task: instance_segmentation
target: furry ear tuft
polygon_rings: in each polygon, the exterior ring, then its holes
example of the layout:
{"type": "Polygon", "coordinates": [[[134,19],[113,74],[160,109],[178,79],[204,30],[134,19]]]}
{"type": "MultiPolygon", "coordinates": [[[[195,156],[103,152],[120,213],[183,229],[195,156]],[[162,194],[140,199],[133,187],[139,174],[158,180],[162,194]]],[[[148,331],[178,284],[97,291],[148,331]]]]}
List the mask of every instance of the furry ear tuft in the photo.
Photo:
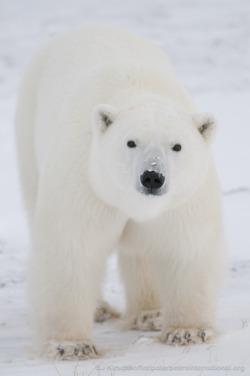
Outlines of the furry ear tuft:
{"type": "Polygon", "coordinates": [[[93,125],[96,126],[103,132],[114,122],[116,115],[116,111],[112,106],[105,104],[99,104],[95,109],[93,115],[93,125]]]}
{"type": "Polygon", "coordinates": [[[196,126],[201,135],[202,135],[207,142],[211,142],[214,138],[216,133],[217,127],[217,122],[214,116],[210,113],[202,113],[193,116],[193,119],[196,126]]]}

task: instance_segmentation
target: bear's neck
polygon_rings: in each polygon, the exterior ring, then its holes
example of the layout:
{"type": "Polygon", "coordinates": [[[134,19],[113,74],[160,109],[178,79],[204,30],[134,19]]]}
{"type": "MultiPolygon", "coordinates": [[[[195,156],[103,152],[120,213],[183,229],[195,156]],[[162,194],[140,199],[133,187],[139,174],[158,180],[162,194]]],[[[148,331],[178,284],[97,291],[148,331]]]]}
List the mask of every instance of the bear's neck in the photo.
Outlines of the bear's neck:
{"type": "MultiPolygon", "coordinates": [[[[141,63],[136,61],[124,60],[117,60],[100,65],[92,70],[88,78],[95,94],[95,105],[99,103],[106,103],[118,107],[124,107],[124,104],[131,105],[144,101],[151,96],[155,96],[163,98],[168,100],[184,110],[195,112],[196,107],[188,93],[180,83],[172,71],[165,70],[161,67],[147,65],[146,63],[141,63]]],[[[84,85],[86,88],[86,81],[84,85]]]]}

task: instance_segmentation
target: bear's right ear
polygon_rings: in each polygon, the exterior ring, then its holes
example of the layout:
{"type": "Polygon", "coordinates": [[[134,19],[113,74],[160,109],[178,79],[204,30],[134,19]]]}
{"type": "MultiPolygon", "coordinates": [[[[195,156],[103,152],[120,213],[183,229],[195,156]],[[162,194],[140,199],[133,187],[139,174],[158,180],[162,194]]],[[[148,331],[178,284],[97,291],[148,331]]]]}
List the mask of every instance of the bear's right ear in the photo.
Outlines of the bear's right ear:
{"type": "Polygon", "coordinates": [[[93,126],[98,128],[101,132],[103,132],[114,122],[117,112],[112,106],[105,104],[98,104],[93,113],[93,126]]]}

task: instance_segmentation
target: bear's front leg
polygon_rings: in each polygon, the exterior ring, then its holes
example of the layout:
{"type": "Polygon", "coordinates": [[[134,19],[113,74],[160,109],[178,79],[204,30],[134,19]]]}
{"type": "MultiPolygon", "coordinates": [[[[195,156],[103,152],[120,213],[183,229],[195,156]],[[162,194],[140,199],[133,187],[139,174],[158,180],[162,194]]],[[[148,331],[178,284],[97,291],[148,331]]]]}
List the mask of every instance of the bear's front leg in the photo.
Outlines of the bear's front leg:
{"type": "MultiPolygon", "coordinates": [[[[157,274],[160,292],[163,308],[163,327],[160,338],[162,342],[173,345],[185,345],[209,342],[213,341],[217,337],[216,322],[216,302],[221,284],[221,278],[218,267],[213,265],[207,261],[202,264],[202,258],[196,257],[186,258],[184,254],[182,259],[178,260],[172,260],[173,265],[166,260],[162,259],[157,265],[157,274]]],[[[177,259],[179,255],[175,254],[177,259]]]]}
{"type": "Polygon", "coordinates": [[[40,348],[39,352],[41,356],[58,359],[83,359],[97,356],[98,351],[91,342],[94,312],[103,272],[103,267],[105,263],[103,250],[96,244],[92,244],[80,239],[74,230],[65,228],[56,235],[56,230],[54,226],[45,230],[39,225],[33,243],[33,253],[30,265],[30,283],[31,297],[34,309],[34,319],[40,348]]]}
{"type": "Polygon", "coordinates": [[[86,202],[82,204],[79,198],[75,196],[64,200],[60,200],[61,205],[55,206],[56,196],[51,202],[45,194],[45,197],[40,197],[32,237],[32,253],[30,265],[30,286],[31,298],[34,309],[34,319],[41,356],[58,359],[77,359],[96,358],[99,350],[92,343],[92,331],[96,301],[100,294],[100,287],[107,255],[112,249],[123,228],[123,221],[110,209],[106,209],[100,204],[97,209],[89,194],[86,202]]]}

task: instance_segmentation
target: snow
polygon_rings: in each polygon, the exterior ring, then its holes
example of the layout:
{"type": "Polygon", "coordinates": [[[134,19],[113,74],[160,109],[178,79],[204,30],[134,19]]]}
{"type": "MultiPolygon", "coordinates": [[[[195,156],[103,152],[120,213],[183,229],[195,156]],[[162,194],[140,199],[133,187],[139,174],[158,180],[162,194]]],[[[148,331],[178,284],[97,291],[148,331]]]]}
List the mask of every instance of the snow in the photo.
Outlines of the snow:
{"type": "MultiPolygon", "coordinates": [[[[157,374],[178,375],[250,375],[250,301],[249,297],[250,279],[250,129],[249,125],[250,113],[249,99],[250,91],[250,2],[246,0],[131,0],[124,1],[102,0],[45,0],[41,1],[21,0],[0,1],[1,9],[0,18],[0,230],[0,375],[54,375],[124,375],[128,374],[143,375],[157,374]],[[152,40],[166,52],[173,62],[181,79],[189,90],[201,110],[214,112],[219,122],[220,128],[213,148],[216,164],[224,194],[223,199],[226,237],[229,251],[228,278],[219,300],[218,325],[223,334],[218,342],[212,345],[202,345],[184,348],[165,346],[156,341],[157,333],[121,330],[113,321],[95,325],[94,340],[97,346],[108,349],[103,358],[76,363],[72,362],[54,362],[33,358],[30,349],[32,342],[32,332],[30,326],[30,310],[26,295],[26,267],[28,255],[28,238],[24,211],[22,207],[18,182],[14,141],[13,122],[17,91],[22,73],[30,57],[39,46],[55,34],[76,26],[95,23],[116,24],[136,31],[152,40]]],[[[119,279],[115,254],[109,261],[104,290],[105,298],[120,310],[124,309],[124,291],[119,279]]]]}

